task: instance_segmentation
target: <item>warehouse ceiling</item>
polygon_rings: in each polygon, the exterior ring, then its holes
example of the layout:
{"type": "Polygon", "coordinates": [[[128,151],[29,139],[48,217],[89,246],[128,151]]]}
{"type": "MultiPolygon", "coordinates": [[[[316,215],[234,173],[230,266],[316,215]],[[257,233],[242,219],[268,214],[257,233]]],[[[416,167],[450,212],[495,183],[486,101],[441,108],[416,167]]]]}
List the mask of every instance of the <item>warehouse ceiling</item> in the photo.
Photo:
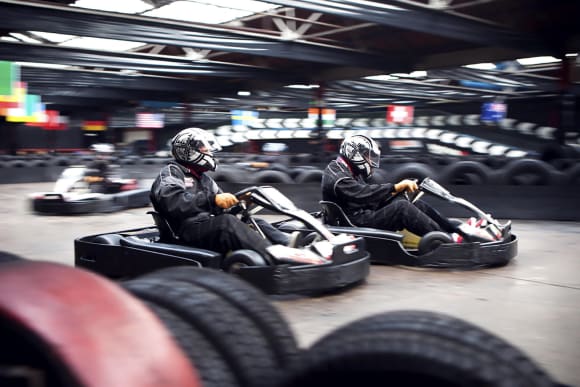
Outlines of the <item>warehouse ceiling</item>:
{"type": "Polygon", "coordinates": [[[410,104],[424,106],[446,103],[529,98],[558,95],[564,90],[579,94],[580,75],[577,54],[580,50],[580,2],[563,0],[403,0],[369,1],[283,0],[263,2],[248,0],[126,0],[30,1],[0,0],[0,60],[20,62],[22,79],[28,83],[29,92],[41,95],[43,101],[65,112],[100,109],[108,112],[150,106],[169,106],[204,112],[228,112],[232,109],[301,111],[323,100],[324,106],[342,111],[370,111],[391,104],[410,104]]]}

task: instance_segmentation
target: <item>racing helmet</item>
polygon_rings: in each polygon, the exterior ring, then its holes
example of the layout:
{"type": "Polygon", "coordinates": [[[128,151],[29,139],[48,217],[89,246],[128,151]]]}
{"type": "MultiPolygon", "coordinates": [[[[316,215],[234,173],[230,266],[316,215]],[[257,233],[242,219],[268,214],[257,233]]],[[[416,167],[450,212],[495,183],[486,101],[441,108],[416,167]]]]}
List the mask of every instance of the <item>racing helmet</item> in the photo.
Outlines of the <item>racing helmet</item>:
{"type": "Polygon", "coordinates": [[[367,136],[358,134],[344,139],[340,147],[339,154],[349,162],[363,177],[367,178],[371,176],[374,168],[378,168],[380,159],[380,149],[377,143],[371,138],[367,136]]]}
{"type": "Polygon", "coordinates": [[[206,170],[213,171],[217,168],[217,162],[212,152],[221,151],[221,146],[217,142],[214,135],[200,128],[185,128],[172,138],[171,143],[171,152],[176,161],[188,167],[200,167],[206,170]]]}

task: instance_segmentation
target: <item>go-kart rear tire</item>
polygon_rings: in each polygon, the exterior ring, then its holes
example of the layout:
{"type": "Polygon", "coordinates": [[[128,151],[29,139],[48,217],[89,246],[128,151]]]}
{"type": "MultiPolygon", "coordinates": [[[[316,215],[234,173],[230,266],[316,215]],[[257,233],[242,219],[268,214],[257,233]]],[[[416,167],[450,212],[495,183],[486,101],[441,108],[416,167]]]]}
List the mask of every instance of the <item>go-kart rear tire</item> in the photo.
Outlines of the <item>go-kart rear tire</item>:
{"type": "Polygon", "coordinates": [[[252,250],[242,249],[233,252],[223,260],[222,265],[222,269],[227,272],[235,274],[239,270],[244,267],[257,266],[266,266],[268,265],[265,259],[258,253],[252,250]]]}
{"type": "Polygon", "coordinates": [[[324,336],[305,352],[300,365],[292,373],[284,387],[329,385],[336,387],[355,385],[362,387],[384,386],[387,380],[389,385],[449,387],[454,386],[468,386],[495,387],[501,386],[538,387],[554,386],[554,380],[525,354],[509,343],[477,326],[452,316],[425,311],[396,311],[379,314],[355,321],[324,336]]]}
{"type": "Polygon", "coordinates": [[[419,242],[418,249],[418,254],[423,255],[428,253],[434,250],[442,244],[448,243],[452,243],[453,241],[452,237],[447,233],[439,231],[433,231],[424,235],[419,242]]]}
{"type": "Polygon", "coordinates": [[[287,322],[262,292],[237,277],[212,269],[181,266],[159,270],[144,276],[172,280],[180,280],[201,287],[218,295],[224,300],[239,309],[242,313],[253,321],[256,326],[268,340],[281,368],[285,368],[294,362],[299,352],[296,340],[287,322]]]}

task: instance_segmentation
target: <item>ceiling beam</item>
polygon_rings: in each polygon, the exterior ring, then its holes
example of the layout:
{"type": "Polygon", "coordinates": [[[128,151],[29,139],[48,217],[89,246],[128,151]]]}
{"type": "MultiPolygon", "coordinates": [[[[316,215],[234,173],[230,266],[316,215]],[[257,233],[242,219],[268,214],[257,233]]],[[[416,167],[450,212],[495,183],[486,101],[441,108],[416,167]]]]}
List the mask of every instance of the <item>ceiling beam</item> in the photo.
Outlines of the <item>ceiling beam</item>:
{"type": "Polygon", "coordinates": [[[387,1],[378,2],[350,0],[269,0],[270,3],[324,13],[362,21],[375,23],[379,25],[399,28],[449,38],[481,45],[513,48],[538,53],[548,53],[548,49],[538,37],[530,36],[504,28],[435,10],[409,7],[399,2],[387,1]],[[384,4],[392,2],[392,6],[384,4]]]}
{"type": "Polygon", "coordinates": [[[161,20],[143,16],[128,15],[41,3],[33,3],[15,0],[1,0],[0,5],[0,25],[6,30],[25,31],[29,30],[92,37],[132,41],[154,44],[169,45],[240,53],[256,56],[272,57],[346,66],[359,66],[367,68],[394,68],[396,61],[385,56],[323,44],[301,41],[282,41],[280,37],[252,32],[231,26],[161,20]]]}

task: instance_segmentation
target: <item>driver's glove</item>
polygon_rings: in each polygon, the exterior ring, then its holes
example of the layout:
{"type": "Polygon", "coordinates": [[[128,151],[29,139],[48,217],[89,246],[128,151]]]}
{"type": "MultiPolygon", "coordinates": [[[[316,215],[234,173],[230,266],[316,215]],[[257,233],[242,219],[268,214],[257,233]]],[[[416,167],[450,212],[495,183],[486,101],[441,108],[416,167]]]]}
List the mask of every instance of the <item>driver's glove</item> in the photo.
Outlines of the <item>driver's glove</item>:
{"type": "Polygon", "coordinates": [[[394,187],[395,192],[398,193],[403,191],[414,192],[418,190],[418,186],[416,182],[416,181],[409,179],[405,179],[395,184],[394,187]]]}
{"type": "Polygon", "coordinates": [[[233,206],[238,203],[238,200],[233,194],[229,193],[222,193],[220,194],[216,194],[215,198],[215,202],[217,206],[223,209],[227,209],[233,206]]]}

